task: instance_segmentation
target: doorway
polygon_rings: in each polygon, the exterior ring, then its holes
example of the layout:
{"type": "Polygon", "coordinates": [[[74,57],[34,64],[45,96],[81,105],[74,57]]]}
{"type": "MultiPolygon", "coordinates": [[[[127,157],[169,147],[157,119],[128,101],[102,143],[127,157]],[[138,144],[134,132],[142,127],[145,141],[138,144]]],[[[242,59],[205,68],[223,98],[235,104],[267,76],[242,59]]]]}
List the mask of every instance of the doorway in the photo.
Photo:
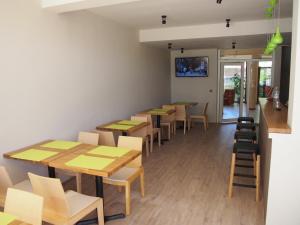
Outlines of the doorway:
{"type": "Polygon", "coordinates": [[[247,101],[246,91],[247,87],[247,62],[221,62],[221,85],[220,102],[222,113],[222,122],[235,122],[239,116],[242,116],[246,114],[245,110],[248,108],[246,107],[247,101]]]}

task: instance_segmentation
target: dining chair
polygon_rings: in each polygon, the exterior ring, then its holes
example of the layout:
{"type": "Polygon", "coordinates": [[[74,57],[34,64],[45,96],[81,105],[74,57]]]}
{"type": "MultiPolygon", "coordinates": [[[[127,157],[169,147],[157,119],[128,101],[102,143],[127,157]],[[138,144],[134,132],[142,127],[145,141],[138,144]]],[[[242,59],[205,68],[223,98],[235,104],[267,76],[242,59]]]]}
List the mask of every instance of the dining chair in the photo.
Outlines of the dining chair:
{"type": "MultiPolygon", "coordinates": [[[[149,143],[148,132],[148,128],[146,127],[144,127],[142,128],[130,133],[129,135],[133,137],[142,137],[143,139],[143,144],[145,144],[146,150],[146,155],[148,158],[149,154],[149,143]]],[[[145,116],[131,116],[131,120],[134,120],[144,122],[148,122],[148,118],[145,116]]]]}
{"type": "Polygon", "coordinates": [[[93,211],[97,209],[98,221],[98,225],[104,225],[103,204],[103,200],[100,198],[81,194],[77,192],[71,190],[64,192],[62,184],[60,179],[54,178],[50,178],[36,175],[32,173],[28,173],[29,178],[31,182],[33,189],[33,193],[41,196],[44,198],[43,217],[43,221],[51,224],[60,225],[71,224],[75,224],[93,211]]]}
{"type": "Polygon", "coordinates": [[[175,105],[176,109],[175,116],[176,120],[176,124],[178,122],[183,122],[184,134],[186,134],[186,130],[188,121],[189,118],[187,114],[186,107],[185,105],[175,105]]]}
{"type": "Polygon", "coordinates": [[[95,131],[91,131],[98,134],[99,136],[99,143],[97,144],[102,145],[115,147],[116,145],[114,134],[114,133],[110,131],[106,131],[94,130],[95,131]]]}
{"type": "Polygon", "coordinates": [[[29,224],[34,225],[41,225],[42,223],[43,200],[43,197],[40,196],[29,192],[16,189],[12,188],[8,188],[5,202],[4,211],[4,212],[12,215],[17,217],[17,219],[29,224]]]}
{"type": "MultiPolygon", "coordinates": [[[[171,134],[174,134],[175,136],[176,128],[176,121],[175,112],[170,115],[162,116],[161,121],[161,127],[167,127],[168,131],[168,138],[170,141],[171,137],[171,134]]],[[[165,109],[169,109],[176,110],[176,107],[173,105],[163,105],[162,108],[165,109]]]]}
{"type": "MultiPolygon", "coordinates": [[[[99,134],[92,132],[79,132],[78,139],[79,142],[86,144],[94,145],[98,145],[99,139],[99,134]]],[[[58,173],[62,173],[69,176],[75,176],[76,178],[76,188],[77,192],[82,193],[82,174],[64,170],[57,170],[58,173]]]]}
{"type": "MultiPolygon", "coordinates": [[[[131,184],[138,178],[140,178],[140,188],[142,198],[145,194],[144,187],[144,169],[142,165],[142,156],[140,156],[119,170],[111,176],[103,179],[103,182],[107,184],[114,185],[120,187],[125,187],[125,193],[126,211],[126,215],[129,215],[131,211],[131,197],[130,199],[131,191],[131,184]]],[[[142,151],[143,142],[142,138],[136,137],[123,136],[119,136],[118,147],[122,147],[131,149],[139,151],[142,151]]]]}
{"type": "Polygon", "coordinates": [[[4,166],[0,166],[0,207],[4,207],[5,201],[6,196],[8,188],[13,188],[30,192],[32,192],[32,189],[30,181],[28,179],[14,185],[5,167],[4,166]]]}
{"type": "Polygon", "coordinates": [[[208,128],[208,117],[207,112],[208,104],[210,103],[206,102],[204,107],[202,113],[197,115],[198,114],[192,115],[190,116],[189,123],[189,129],[191,128],[193,120],[195,121],[198,120],[204,121],[203,122],[205,132],[208,128]]]}

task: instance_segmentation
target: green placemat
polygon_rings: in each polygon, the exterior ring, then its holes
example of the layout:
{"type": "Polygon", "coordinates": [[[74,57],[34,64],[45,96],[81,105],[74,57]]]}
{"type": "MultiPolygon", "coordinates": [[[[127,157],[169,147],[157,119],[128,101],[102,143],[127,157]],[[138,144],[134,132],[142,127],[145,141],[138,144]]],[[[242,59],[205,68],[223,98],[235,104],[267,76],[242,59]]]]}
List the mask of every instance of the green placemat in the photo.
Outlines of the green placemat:
{"type": "Polygon", "coordinates": [[[152,109],[151,111],[165,112],[168,112],[170,110],[168,109],[156,108],[158,109],[152,109]]]}
{"type": "Polygon", "coordinates": [[[169,115],[165,112],[161,111],[150,110],[152,111],[147,112],[153,115],[169,115]]]}
{"type": "Polygon", "coordinates": [[[116,157],[120,157],[126,154],[130,151],[130,149],[118,147],[104,146],[100,146],[96,148],[95,148],[88,152],[88,153],[93,154],[101,155],[105,156],[116,157]]]}
{"type": "Polygon", "coordinates": [[[136,126],[142,124],[143,122],[142,121],[132,120],[124,120],[120,121],[116,124],[127,125],[132,125],[136,126]]]}
{"type": "Polygon", "coordinates": [[[53,156],[59,153],[57,152],[48,151],[42,150],[34,149],[30,149],[19,153],[17,153],[11,156],[14,158],[26,160],[37,161],[41,161],[48,158],[53,156]]]}
{"type": "Polygon", "coordinates": [[[135,126],[130,125],[116,124],[112,124],[105,127],[105,128],[118,130],[122,130],[124,131],[128,130],[133,127],[135,126]]]}
{"type": "Polygon", "coordinates": [[[12,222],[18,218],[14,216],[6,213],[0,212],[0,224],[3,225],[7,225],[11,223],[12,222]]]}
{"type": "Polygon", "coordinates": [[[79,155],[79,156],[73,159],[66,163],[67,166],[69,166],[83,168],[88,169],[101,170],[103,169],[113,162],[115,159],[102,158],[98,157],[89,156],[83,155],[79,155]]]}
{"type": "Polygon", "coordinates": [[[63,150],[67,150],[77,146],[81,144],[80,142],[65,141],[61,141],[58,140],[54,141],[53,141],[43,145],[41,147],[51,148],[63,150]]]}

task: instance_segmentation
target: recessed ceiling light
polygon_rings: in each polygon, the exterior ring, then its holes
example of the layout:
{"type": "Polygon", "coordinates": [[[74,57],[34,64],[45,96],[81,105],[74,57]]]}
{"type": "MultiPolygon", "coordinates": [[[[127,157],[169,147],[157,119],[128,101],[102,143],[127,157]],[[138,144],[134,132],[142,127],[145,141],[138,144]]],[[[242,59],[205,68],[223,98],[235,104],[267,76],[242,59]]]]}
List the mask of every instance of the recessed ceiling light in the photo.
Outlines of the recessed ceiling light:
{"type": "Polygon", "coordinates": [[[181,48],[181,53],[184,53],[184,48],[181,48]]]}
{"type": "Polygon", "coordinates": [[[162,23],[163,25],[166,24],[167,20],[167,16],[166,15],[162,15],[161,17],[162,19],[162,23]]]}
{"type": "Polygon", "coordinates": [[[222,2],[222,0],[217,0],[217,4],[221,4],[222,2]]]}
{"type": "Polygon", "coordinates": [[[234,40],[232,43],[232,49],[235,49],[236,47],[236,42],[234,40]]]}
{"type": "Polygon", "coordinates": [[[172,43],[168,43],[168,49],[172,49],[172,43]]]}
{"type": "Polygon", "coordinates": [[[229,28],[230,27],[230,23],[231,19],[226,19],[226,27],[229,28]]]}

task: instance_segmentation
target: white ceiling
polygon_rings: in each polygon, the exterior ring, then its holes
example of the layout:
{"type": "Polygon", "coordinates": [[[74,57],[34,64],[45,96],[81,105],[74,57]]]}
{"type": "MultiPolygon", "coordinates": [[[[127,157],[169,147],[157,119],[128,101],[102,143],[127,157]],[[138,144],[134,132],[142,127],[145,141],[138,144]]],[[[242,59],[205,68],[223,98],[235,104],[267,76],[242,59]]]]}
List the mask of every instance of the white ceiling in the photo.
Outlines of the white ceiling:
{"type": "MultiPolygon", "coordinates": [[[[221,4],[216,4],[216,0],[145,0],[141,1],[110,6],[106,6],[98,8],[90,9],[90,11],[115,21],[133,28],[142,29],[165,27],[180,26],[200,24],[206,24],[224,22],[226,18],[230,18],[232,22],[237,21],[264,19],[264,11],[268,4],[268,0],[223,0],[221,4]],[[167,25],[161,25],[161,15],[168,15],[168,21],[167,25]]],[[[281,17],[292,17],[292,0],[281,0],[281,17]]]]}
{"type": "MultiPolygon", "coordinates": [[[[265,48],[267,41],[267,35],[254,35],[252,36],[227,37],[213,38],[193,39],[176,41],[172,41],[172,50],[180,50],[181,48],[188,49],[198,49],[209,48],[228,49],[232,48],[232,42],[235,41],[237,49],[258,48],[265,48]]],[[[148,42],[147,45],[164,49],[167,49],[169,43],[164,41],[160,41],[158,42],[148,42]]],[[[284,36],[284,41],[283,45],[291,45],[291,33],[286,33],[282,35],[284,36]]]]}

